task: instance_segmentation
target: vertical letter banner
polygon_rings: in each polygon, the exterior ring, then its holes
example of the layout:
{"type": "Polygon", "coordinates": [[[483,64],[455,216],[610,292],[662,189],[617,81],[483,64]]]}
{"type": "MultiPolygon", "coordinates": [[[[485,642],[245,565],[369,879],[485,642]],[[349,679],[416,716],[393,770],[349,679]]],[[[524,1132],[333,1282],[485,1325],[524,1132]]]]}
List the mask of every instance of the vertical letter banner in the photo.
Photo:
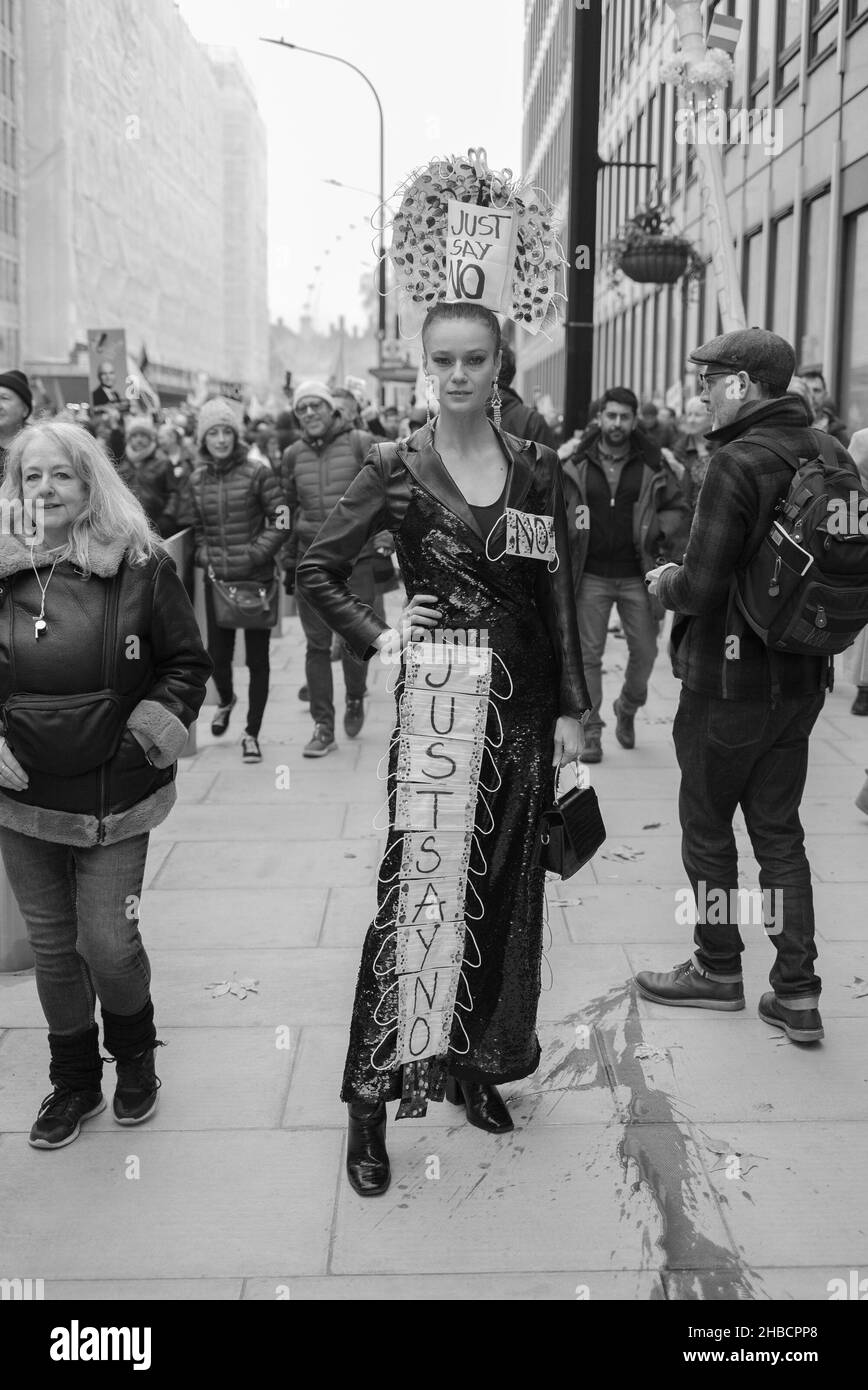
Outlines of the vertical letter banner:
{"type": "Polygon", "coordinates": [[[515,212],[490,208],[449,199],[447,227],[447,302],[471,301],[498,313],[507,314],[512,306],[514,268],[517,228],[515,212]]]}
{"type": "Polygon", "coordinates": [[[483,758],[491,672],[491,651],[487,648],[418,643],[410,645],[405,662],[405,684],[399,712],[396,812],[393,828],[404,832],[401,864],[395,890],[396,975],[398,999],[396,1061],[404,1066],[447,1054],[465,950],[465,897],[476,815],[479,775],[483,758]]]}

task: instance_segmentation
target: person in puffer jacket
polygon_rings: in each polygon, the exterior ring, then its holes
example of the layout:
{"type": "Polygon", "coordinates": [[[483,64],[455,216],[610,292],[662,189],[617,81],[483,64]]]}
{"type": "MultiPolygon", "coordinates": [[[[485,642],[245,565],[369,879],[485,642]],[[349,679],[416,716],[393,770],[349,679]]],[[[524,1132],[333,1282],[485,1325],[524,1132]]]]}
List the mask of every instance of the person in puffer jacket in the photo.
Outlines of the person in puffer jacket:
{"type": "Polygon", "coordinates": [[[11,446],[0,499],[10,515],[28,501],[43,505],[44,532],[0,534],[0,701],[4,735],[0,743],[0,852],[32,946],[38,995],[48,1022],[52,1092],[43,1102],[28,1141],[36,1148],[61,1148],[78,1137],[81,1122],[105,1109],[95,1001],[101,1004],[105,1047],[117,1064],[114,1118],[122,1125],[140,1124],[155,1110],[159,1082],[154,1067],[156,1040],[148,958],[137,925],[150,830],[163,821],[174,803],[176,763],[202,702],[211,668],[189,600],[170,557],[161,548],[140,504],[121,482],[105,449],[78,425],[45,421],[30,426],[11,446]]]}
{"type": "Polygon", "coordinates": [[[129,422],[124,455],[117,466],[119,475],[141,504],[149,521],[162,537],[168,537],[177,530],[178,490],[173,468],[170,461],[158,447],[157,429],[148,416],[136,416],[129,422]]]}
{"type": "MultiPolygon", "coordinates": [[[[302,438],[285,451],[281,465],[282,490],[293,517],[292,536],[284,556],[290,580],[318,531],[362,467],[374,440],[370,434],[356,428],[344,418],[327,386],[314,380],[301,383],[296,391],[294,409],[302,430],[302,438]]],[[[306,639],[306,693],[314,722],[314,735],[302,751],[305,758],[323,757],[337,748],[334,736],[335,722],[334,691],[331,664],[332,633],[325,620],[300,593],[297,597],[298,612],[306,639]]],[[[366,687],[366,666],[345,646],[341,649],[346,703],[343,728],[347,736],[354,739],[363,728],[366,687]]],[[[388,533],[382,533],[364,547],[354,567],[349,586],[354,595],[373,609],[376,599],[374,556],[378,545],[392,545],[388,533]]]]}
{"type": "MultiPolygon", "coordinates": [[[[210,728],[216,737],[225,734],[237,698],[233,692],[233,656],[237,629],[217,626],[210,572],[219,580],[253,580],[267,587],[276,576],[275,556],[287,539],[289,514],[277,477],[268,464],[249,460],[240,418],[227,399],[217,398],[207,401],[200,412],[197,430],[199,461],[189,481],[186,500],[181,509],[181,519],[195,528],[195,563],[204,570],[208,650],[213,662],[219,705],[210,728]]],[[[245,629],[245,656],[250,678],[246,728],[242,743],[242,760],[247,763],[261,762],[259,735],[268,697],[270,628],[245,629]]]]}

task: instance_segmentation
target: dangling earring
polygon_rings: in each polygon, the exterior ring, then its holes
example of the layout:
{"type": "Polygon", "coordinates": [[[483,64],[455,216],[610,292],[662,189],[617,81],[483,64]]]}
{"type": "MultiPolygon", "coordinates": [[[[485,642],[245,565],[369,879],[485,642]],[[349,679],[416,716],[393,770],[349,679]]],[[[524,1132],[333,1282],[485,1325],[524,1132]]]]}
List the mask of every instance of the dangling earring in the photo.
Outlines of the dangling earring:
{"type": "Polygon", "coordinates": [[[500,395],[498,383],[496,379],[493,383],[492,394],[490,399],[495,427],[499,430],[501,429],[502,405],[502,400],[500,395]]]}
{"type": "Polygon", "coordinates": [[[434,422],[436,418],[432,411],[432,399],[434,399],[434,377],[430,375],[426,375],[425,379],[426,383],[426,401],[427,423],[429,427],[433,429],[434,422]]]}

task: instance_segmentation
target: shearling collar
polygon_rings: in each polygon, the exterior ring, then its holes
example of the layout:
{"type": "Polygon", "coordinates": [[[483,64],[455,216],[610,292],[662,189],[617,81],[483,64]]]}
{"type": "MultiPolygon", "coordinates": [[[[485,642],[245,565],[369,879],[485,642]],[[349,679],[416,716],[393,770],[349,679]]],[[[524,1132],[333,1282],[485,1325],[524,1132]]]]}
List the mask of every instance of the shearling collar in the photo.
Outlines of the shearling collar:
{"type": "MultiPolygon", "coordinates": [[[[0,535],[0,578],[31,568],[31,554],[37,568],[51,565],[52,558],[41,545],[31,548],[17,535],[0,535]]],[[[127,549],[124,541],[101,542],[91,537],[89,544],[89,555],[92,572],[102,578],[109,578],[118,572],[127,549]]]]}

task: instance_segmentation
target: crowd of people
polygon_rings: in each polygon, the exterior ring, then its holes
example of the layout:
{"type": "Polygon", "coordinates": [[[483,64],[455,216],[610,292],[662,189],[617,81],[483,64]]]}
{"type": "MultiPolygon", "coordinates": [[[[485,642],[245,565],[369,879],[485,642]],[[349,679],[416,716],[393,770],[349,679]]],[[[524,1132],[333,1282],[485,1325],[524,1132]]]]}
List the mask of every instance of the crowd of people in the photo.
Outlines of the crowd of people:
{"type": "MultiPolygon", "coordinates": [[[[745,630],[738,664],[726,669],[723,586],[756,549],[788,474],[751,441],[765,425],[796,454],[810,453],[818,430],[868,488],[868,430],[849,438],[816,366],[795,375],[792,348],[761,329],[726,335],[693,352],[701,389],[680,415],[617,384],[590,405],[587,428],[564,441],[559,422],[517,394],[515,357],[490,311],[452,304],[429,311],[422,337],[428,394],[405,411],[374,407],[350,387],[303,379],[284,413],[250,421],[239,403],[219,397],[159,416],[110,401],[88,410],[32,419],[33,395],[22,371],[0,373],[0,498],[42,501],[46,530],[36,545],[0,536],[0,660],[5,736],[0,743],[0,849],[34,949],[38,990],[48,1024],[51,1091],[30,1133],[35,1148],[64,1147],[104,1105],[95,1003],[101,1002],[105,1045],[118,1069],[113,1111],[119,1124],[140,1124],[157,1105],[156,1039],[148,960],[134,915],[117,931],[121,906],[139,898],[149,833],[171,810],[176,762],[212,675],[219,699],[210,730],[222,738],[237,702],[232,668],[237,630],[243,629],[249,681],[241,759],[257,764],[268,696],[270,639],[278,624],[278,583],[293,600],[306,642],[303,687],[314,728],[302,756],[320,759],[337,749],[334,662],[343,668],[345,737],[357,738],[364,728],[367,663],[375,652],[398,661],[429,631],[473,624],[494,642],[510,686],[498,709],[499,744],[485,743],[499,781],[485,802],[500,845],[474,885],[487,914],[474,942],[482,959],[464,1062],[378,1066],[380,978],[396,965],[381,936],[408,835],[438,824],[397,821],[397,742],[390,747],[390,828],[377,917],[365,942],[342,1093],[350,1114],[348,1177],[360,1195],[376,1195],[388,1186],[384,1099],[401,1097],[401,1115],[423,1114],[428,1099],[451,1099],[477,1127],[501,1133],[513,1125],[493,1082],[525,1076],[537,1066],[534,984],[542,919],[543,874],[534,855],[536,828],[551,789],[545,767],[604,759],[602,662],[614,607],[628,658],[613,710],[617,743],[632,750],[667,608],[675,611],[670,651],[684,687],[673,734],[681,768],[685,866],[692,884],[737,882],[732,812],[741,803],[764,881],[786,885],[788,914],[760,1015],[799,1042],[822,1038],[810,878],[798,816],[811,733],[831,678],[824,658],[785,658],[769,705],[769,652],[745,630]],[[547,574],[490,548],[508,508],[552,522],[547,574]],[[178,573],[160,543],[187,530],[193,538],[188,571],[178,573]],[[408,599],[395,630],[386,621],[382,594],[404,582],[408,599]],[[193,565],[204,571],[205,641],[194,616],[193,565]]],[[[692,958],[674,971],[637,976],[639,992],[661,1004],[743,1009],[738,930],[699,921],[692,958]]],[[[866,628],[848,656],[857,716],[868,714],[866,628]]],[[[400,720],[414,700],[403,673],[397,694],[400,720]]]]}

